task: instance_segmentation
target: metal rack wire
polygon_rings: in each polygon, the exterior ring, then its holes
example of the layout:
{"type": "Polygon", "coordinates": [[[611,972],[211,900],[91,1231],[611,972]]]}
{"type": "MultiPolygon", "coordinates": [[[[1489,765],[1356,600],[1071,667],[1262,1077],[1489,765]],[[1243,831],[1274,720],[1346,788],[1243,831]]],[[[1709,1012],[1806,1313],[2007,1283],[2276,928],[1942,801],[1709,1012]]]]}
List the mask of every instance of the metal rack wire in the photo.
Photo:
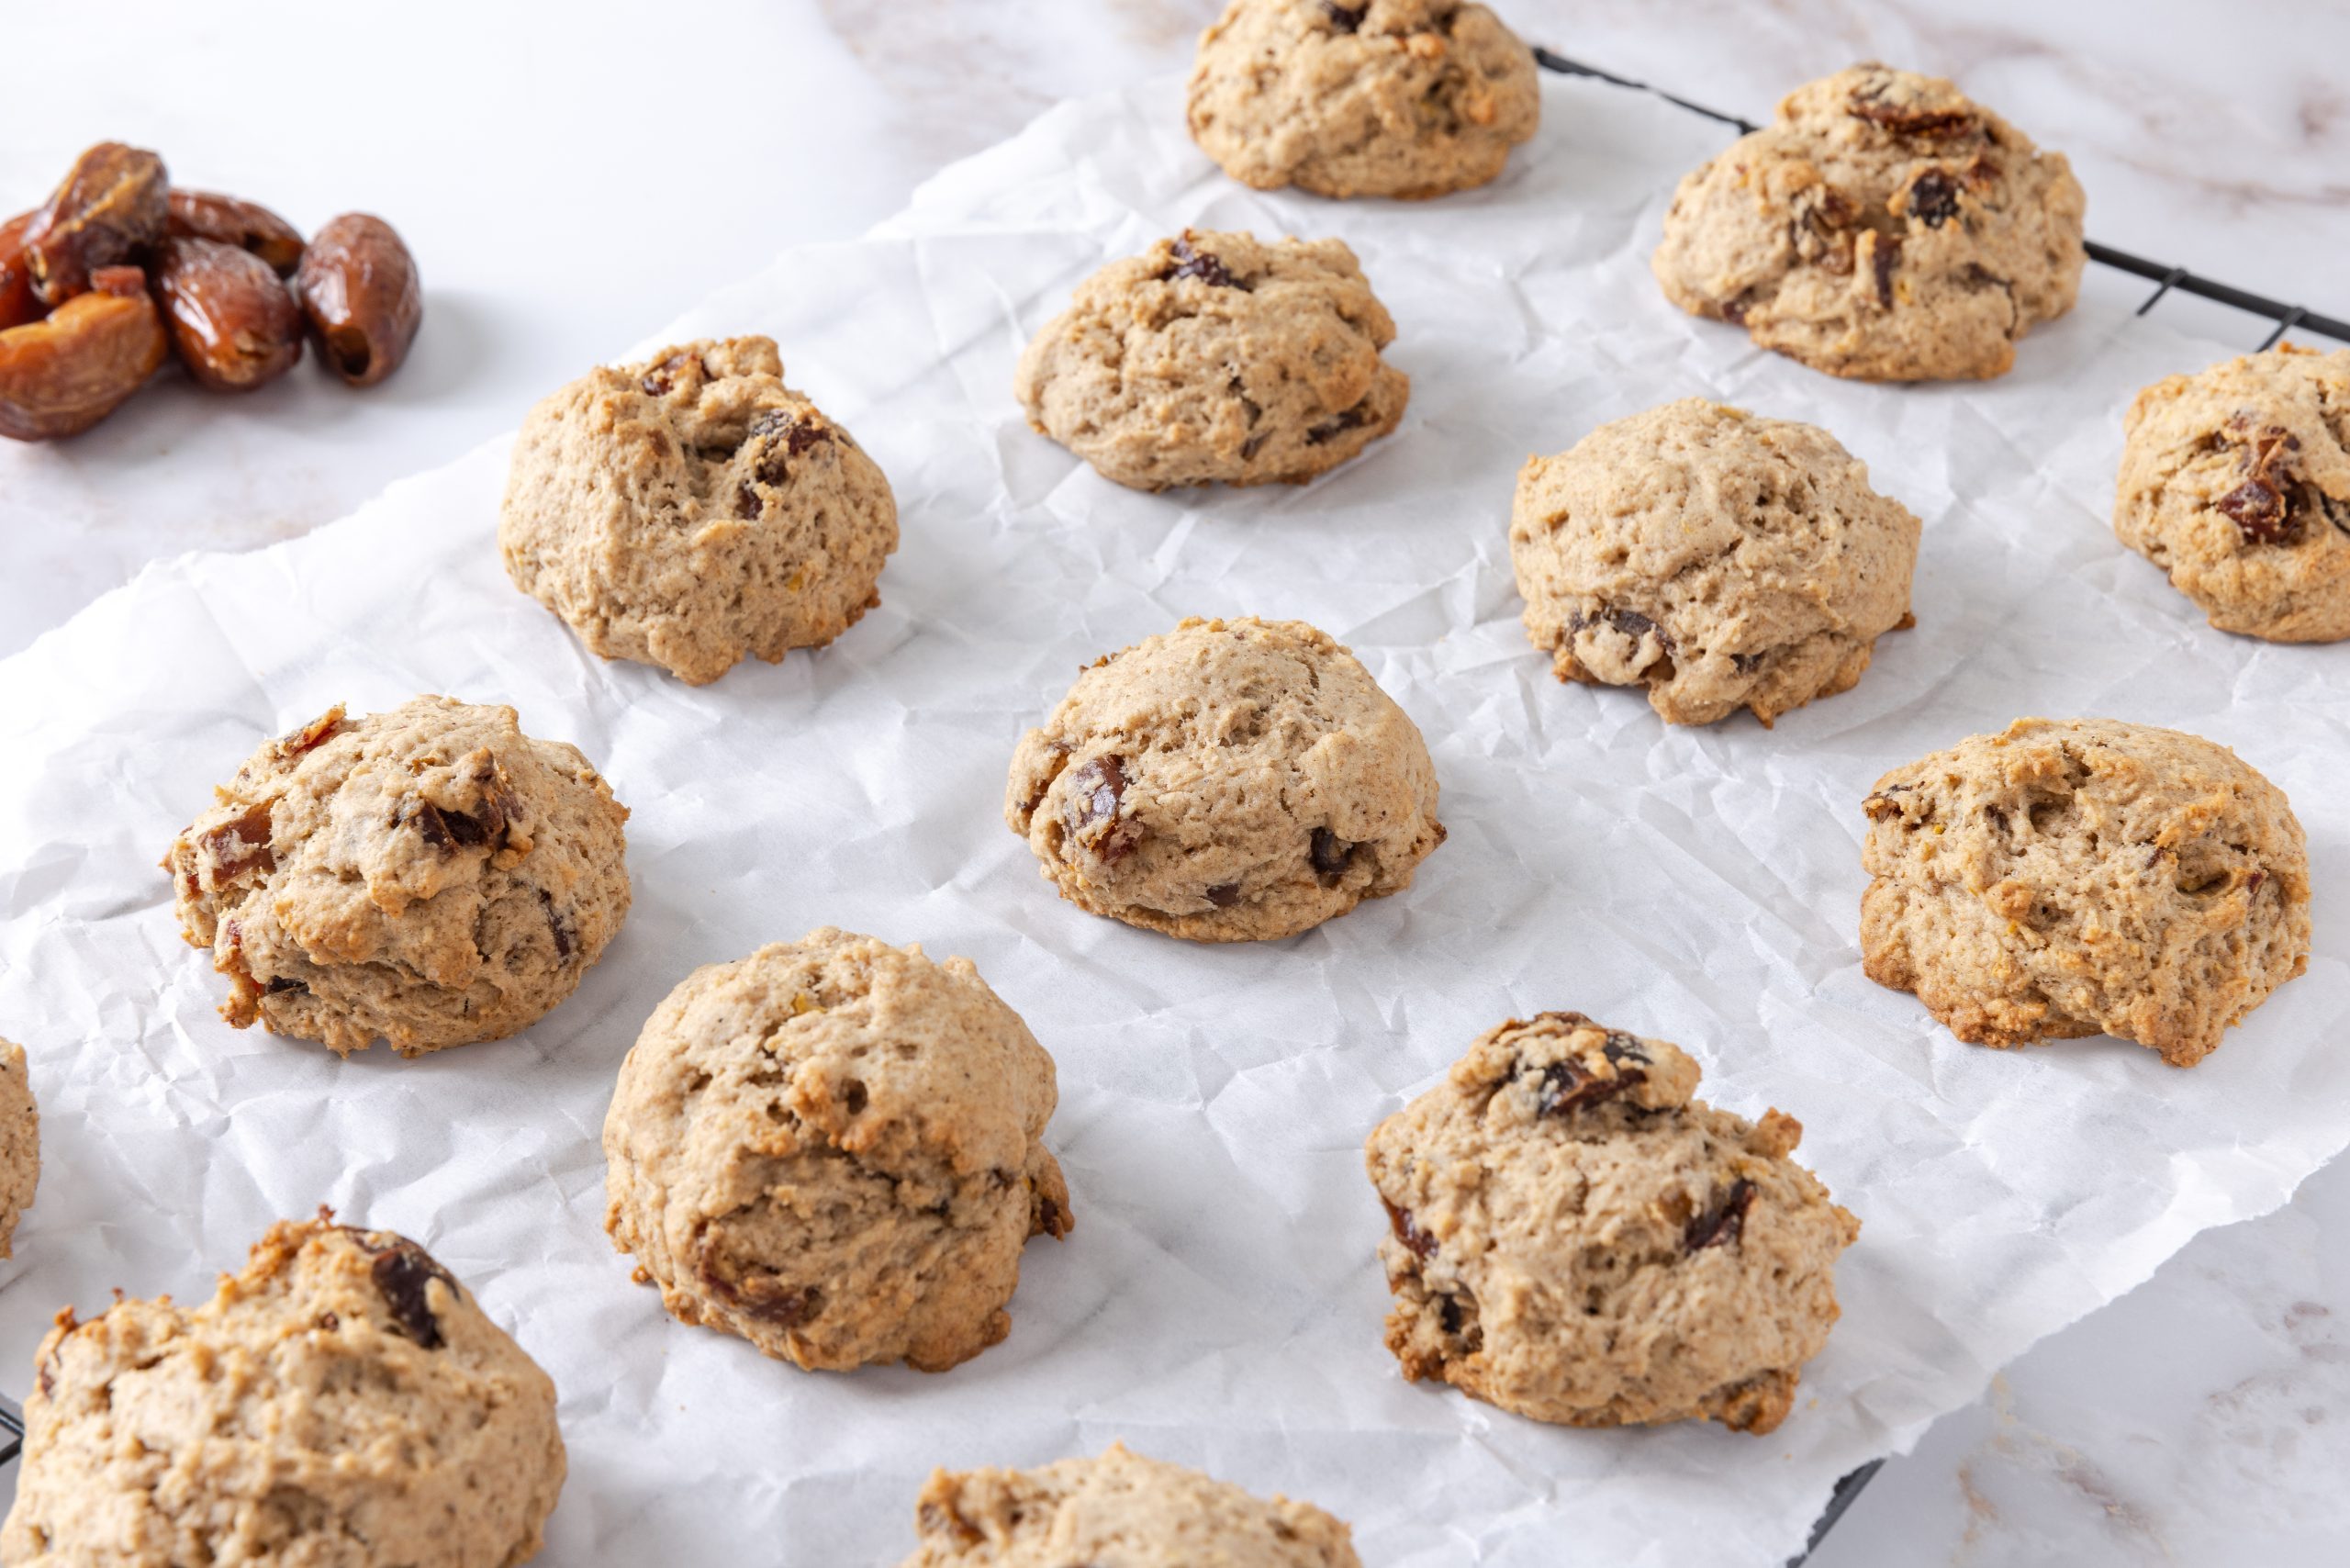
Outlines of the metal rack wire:
{"type": "MultiPolygon", "coordinates": [[[[2194,274],[2184,266],[2154,262],[2090,240],[2085,243],[2088,258],[2103,265],[2156,283],[2157,286],[2134,313],[2143,317],[2173,291],[2215,301],[2276,323],[2257,347],[2266,351],[2291,330],[2307,330],[2350,343],[2350,322],[2194,274]]],[[[1595,80],[1617,87],[1641,92],[1746,134],[1760,129],[1755,122],[1539,47],[1533,50],[1538,64],[1551,72],[1595,80]]],[[[1886,1462],[1875,1459],[1841,1477],[1813,1527],[1803,1552],[1789,1562],[1789,1568],[1799,1568],[1886,1462]]]]}
{"type": "MultiPolygon", "coordinates": [[[[2257,347],[2263,351],[2275,345],[2288,331],[2305,330],[2350,343],[2350,322],[2198,274],[2182,265],[2161,263],[2091,240],[2085,246],[2090,261],[2158,284],[2135,313],[2143,317],[2173,291],[2218,302],[2276,323],[2257,347]]],[[[1533,50],[1539,65],[1552,72],[1593,79],[1619,87],[1646,93],[1687,111],[1737,129],[1742,134],[1760,129],[1753,121],[1709,107],[1641,82],[1624,77],[1539,47],[1533,50]]]]}

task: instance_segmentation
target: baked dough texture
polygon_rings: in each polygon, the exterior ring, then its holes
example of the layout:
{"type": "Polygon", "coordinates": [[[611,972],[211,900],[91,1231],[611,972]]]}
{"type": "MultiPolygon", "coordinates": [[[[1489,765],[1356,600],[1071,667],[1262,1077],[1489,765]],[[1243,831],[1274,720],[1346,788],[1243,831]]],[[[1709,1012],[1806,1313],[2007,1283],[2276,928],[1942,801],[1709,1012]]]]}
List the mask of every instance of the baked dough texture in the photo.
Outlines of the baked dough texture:
{"type": "Polygon", "coordinates": [[[2122,542],[2160,566],[2219,629],[2282,643],[2333,642],[2350,636],[2350,348],[2323,353],[2289,345],[2220,364],[2194,375],[2168,377],[2142,390],[2129,410],[2112,525],[2122,542]]]}
{"type": "Polygon", "coordinates": [[[631,903],[623,827],[628,812],[576,748],[524,735],[513,710],[423,695],[394,710],[352,721],[340,707],[259,748],[164,856],[185,940],[209,951],[231,990],[220,1011],[231,1025],[319,1041],[344,1056],[384,1037],[403,1057],[513,1035],[567,998],[620,929],[631,903]]]}
{"type": "Polygon", "coordinates": [[[1286,938],[1409,885],[1417,866],[1443,839],[1434,767],[1418,729],[1346,648],[1306,622],[1186,619],[1174,630],[1095,661],[1043,724],[1024,735],[1013,755],[1004,803],[1007,824],[1025,839],[1064,899],[1095,913],[1192,940],[1212,942],[1286,938]]]}
{"type": "Polygon", "coordinates": [[[1645,687],[1652,708],[1671,723],[1708,724],[1745,707],[1766,725],[1793,707],[1851,689],[1869,666],[1877,636],[1910,623],[1910,590],[1921,525],[1905,507],[1870,487],[1866,467],[1824,431],[1690,398],[1600,427],[1561,455],[1529,458],[1519,474],[1509,539],[1528,635],[1563,680],[1645,687]]]}
{"type": "Polygon", "coordinates": [[[429,1253],[396,1234],[335,1226],[324,1212],[316,1222],[280,1222],[254,1248],[241,1274],[221,1276],[215,1298],[187,1312],[169,1299],[122,1299],[88,1322],[65,1310],[41,1345],[26,1408],[27,1436],[16,1501],[0,1535],[0,1553],[11,1564],[84,1568],[185,1568],[191,1564],[265,1563],[295,1568],[509,1568],[535,1555],[567,1470],[552,1381],[429,1253]]]}
{"type": "Polygon", "coordinates": [[[1578,1013],[1547,1013],[1485,1033],[1438,1085],[1385,1120],[1367,1141],[1367,1168],[1391,1220],[1379,1249],[1396,1298],[1385,1336],[1409,1380],[1439,1379],[1475,1397],[1537,1420],[1589,1428],[1708,1417],[1750,1434],[1771,1432],[1790,1411],[1802,1364],[1818,1352],[1838,1316],[1832,1269],[1860,1227],[1813,1174],[1790,1159],[1802,1126],[1774,1109],[1754,1125],[1691,1098],[1700,1069],[1676,1046],[1608,1028],[1578,1013]]]}
{"type": "Polygon", "coordinates": [[[609,1231],[681,1322],[711,1326],[809,1370],[904,1361],[923,1371],[946,1371],[1005,1338],[1024,1245],[1035,1235],[1067,1236],[1073,1222],[1061,1169],[1040,1139],[1058,1102],[1053,1059],[965,958],[934,963],[921,951],[830,928],[689,974],[654,1013],[624,1062],[604,1129],[609,1231]]]}
{"type": "Polygon", "coordinates": [[[789,649],[827,644],[879,603],[877,582],[900,537],[896,507],[887,478],[847,431],[782,380],[783,365],[772,339],[752,336],[673,345],[632,366],[597,368],[539,403],[517,438],[498,527],[502,558],[516,585],[556,612],[597,655],[659,666],[693,686],[714,680],[747,655],[778,662],[789,649]]]}
{"type": "Polygon", "coordinates": [[[1539,71],[1531,50],[1486,6],[1451,0],[1236,0],[1203,36],[1188,91],[1188,123],[1195,141],[1234,178],[1260,190],[1292,185],[1323,196],[1426,198],[1486,184],[1501,174],[1512,148],[1534,137],[1541,113],[1539,71]]]}
{"type": "Polygon", "coordinates": [[[2063,154],[2039,151],[2028,137],[1943,81],[1867,62],[1805,85],[1781,102],[1774,123],[1747,135],[1680,182],[1651,265],[1669,299],[1689,313],[1743,326],[1757,344],[1837,376],[1891,381],[1993,378],[2012,367],[2015,342],[2031,327],[2071,309],[2086,262],[2083,193],[2063,154]]]}
{"type": "Polygon", "coordinates": [[[922,1545],[901,1568],[1361,1568],[1347,1526],[1318,1507],[1276,1495],[1270,1501],[1186,1468],[1140,1456],[1115,1443],[1098,1458],[1066,1460],[1028,1471],[984,1469],[957,1473],[936,1470],[923,1492],[916,1515],[922,1545]]]}
{"type": "Polygon", "coordinates": [[[23,1214],[33,1203],[39,1173],[39,1117],[30,1083],[26,1054],[21,1047],[0,1037],[0,1259],[12,1257],[14,1234],[23,1214]]]}
{"type": "Polygon", "coordinates": [[[2194,1066],[2277,987],[2305,971],[2311,941],[2309,865],[2302,829],[2283,793],[2229,749],[2188,734],[2108,720],[2025,719],[1886,773],[1868,796],[1861,935],[1866,975],[1888,988],[1912,991],[1961,1041],[2004,1047],[2103,1033],[2151,1047],[2173,1066],[2194,1066]]]}
{"type": "Polygon", "coordinates": [[[1353,457],[1398,425],[1408,398],[1409,378],[1380,358],[1396,330],[1348,247],[1337,240],[1260,241],[1248,233],[1188,230],[1137,257],[1113,262],[1078,286],[1071,306],[1037,333],[1017,364],[1014,391],[1030,424],[1119,484],[1143,490],[1206,484],[1304,483],[1353,457]]]}

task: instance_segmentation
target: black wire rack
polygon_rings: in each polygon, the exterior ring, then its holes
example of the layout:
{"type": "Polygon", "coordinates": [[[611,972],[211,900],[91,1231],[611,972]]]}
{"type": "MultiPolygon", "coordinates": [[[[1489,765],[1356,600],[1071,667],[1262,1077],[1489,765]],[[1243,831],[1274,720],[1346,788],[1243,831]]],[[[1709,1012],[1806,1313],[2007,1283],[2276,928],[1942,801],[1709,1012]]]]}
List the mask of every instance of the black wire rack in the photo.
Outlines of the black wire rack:
{"type": "MultiPolygon", "coordinates": [[[[2184,266],[2150,261],[2117,248],[2088,240],[2085,247],[2090,261],[2155,283],[2157,286],[2134,313],[2143,317],[2173,291],[2209,299],[2275,323],[2257,348],[2266,351],[2291,330],[2307,330],[2350,343],[2350,322],[2198,274],[2184,266]]],[[[1640,92],[1745,134],[1761,129],[1754,121],[1708,106],[1643,82],[1637,81],[1538,47],[1532,51],[1540,67],[1558,73],[1592,79],[1619,88],[1640,92]]],[[[1874,1459],[1842,1476],[1835,1484],[1808,1537],[1803,1552],[1789,1562],[1789,1568],[1798,1568],[1848,1510],[1886,1462],[1874,1459]]]]}
{"type": "Polygon", "coordinates": [[[12,1462],[19,1456],[23,1446],[25,1428],[21,1411],[11,1399],[0,1398],[0,1467],[12,1462]]]}
{"type": "MultiPolygon", "coordinates": [[[[2186,267],[2152,261],[2092,240],[2085,244],[2089,260],[2156,284],[2156,287],[2136,310],[2143,317],[2173,291],[2208,299],[2272,321],[2275,325],[2258,345],[2259,350],[2270,349],[2289,331],[2303,330],[2350,342],[2350,322],[2198,274],[2186,267]]],[[[1545,69],[1651,95],[1687,111],[1747,133],[1760,129],[1755,122],[1697,103],[1650,84],[1622,76],[1538,47],[1534,51],[1538,63],[1545,69]]]]}

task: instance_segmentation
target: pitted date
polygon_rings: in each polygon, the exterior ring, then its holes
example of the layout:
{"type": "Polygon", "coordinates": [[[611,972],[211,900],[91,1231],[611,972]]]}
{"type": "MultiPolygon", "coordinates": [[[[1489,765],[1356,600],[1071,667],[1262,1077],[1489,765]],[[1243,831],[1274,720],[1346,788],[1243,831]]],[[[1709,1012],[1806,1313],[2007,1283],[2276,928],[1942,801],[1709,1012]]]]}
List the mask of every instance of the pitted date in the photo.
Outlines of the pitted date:
{"type": "Polygon", "coordinates": [[[33,286],[32,274],[24,242],[25,232],[38,214],[29,210],[0,224],[0,330],[38,320],[46,311],[33,286]]]}
{"type": "Polygon", "coordinates": [[[167,239],[156,248],[150,275],[177,353],[199,384],[217,391],[243,391],[257,387],[291,369],[302,353],[303,318],[287,289],[263,258],[241,248],[209,239],[185,237],[167,239]]]}
{"type": "Polygon", "coordinates": [[[379,218],[364,214],[345,214],[331,220],[317,232],[302,257],[296,276],[297,291],[321,359],[352,386],[371,386],[389,376],[404,361],[420,321],[422,304],[420,281],[412,256],[393,229],[379,218]]]}
{"type": "Polygon", "coordinates": [[[101,142],[84,151],[44,207],[39,209],[23,237],[35,291],[52,308],[90,289],[97,270],[140,259],[146,248],[163,236],[167,217],[167,175],[158,154],[116,142],[101,142]]]}
{"type": "Polygon", "coordinates": [[[217,193],[172,188],[167,195],[167,233],[172,237],[202,239],[237,247],[260,258],[280,278],[293,275],[306,246],[300,232],[276,213],[261,205],[217,193]]]}
{"type": "Polygon", "coordinates": [[[169,352],[161,319],[137,267],[111,267],[92,274],[90,291],[76,295],[45,319],[0,331],[0,435],[28,441],[70,437],[95,424],[142,386],[169,352]]]}

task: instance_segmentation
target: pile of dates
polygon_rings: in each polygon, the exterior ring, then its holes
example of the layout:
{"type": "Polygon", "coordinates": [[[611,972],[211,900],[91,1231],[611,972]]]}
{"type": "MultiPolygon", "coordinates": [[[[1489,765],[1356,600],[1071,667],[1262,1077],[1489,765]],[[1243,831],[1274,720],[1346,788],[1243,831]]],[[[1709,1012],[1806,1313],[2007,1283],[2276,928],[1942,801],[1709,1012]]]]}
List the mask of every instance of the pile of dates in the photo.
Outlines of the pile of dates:
{"type": "Polygon", "coordinates": [[[403,361],[421,319],[421,294],[413,258],[391,226],[364,213],[335,217],[309,241],[268,208],[228,196],[171,187],[162,158],[151,151],[106,141],[84,151],[46,205],[0,224],[0,435],[30,442],[70,436],[95,425],[140,388],[174,351],[198,383],[216,391],[249,391],[284,374],[300,358],[306,328],[325,364],[353,386],[372,386],[390,375],[403,361]]]}

